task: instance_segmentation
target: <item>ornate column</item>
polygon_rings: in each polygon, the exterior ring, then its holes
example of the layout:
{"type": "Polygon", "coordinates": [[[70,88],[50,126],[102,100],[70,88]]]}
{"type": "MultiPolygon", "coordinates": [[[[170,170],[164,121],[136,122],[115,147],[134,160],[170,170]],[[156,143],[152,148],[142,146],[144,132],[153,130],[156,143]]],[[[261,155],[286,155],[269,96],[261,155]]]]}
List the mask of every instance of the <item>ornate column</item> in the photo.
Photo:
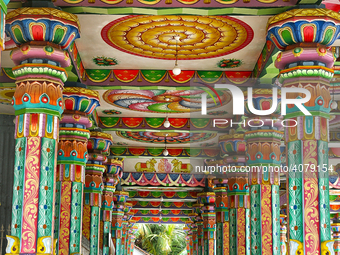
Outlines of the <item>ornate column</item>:
{"type": "Polygon", "coordinates": [[[280,255],[287,255],[288,253],[288,247],[287,242],[288,244],[287,235],[287,223],[286,218],[287,220],[287,215],[281,214],[280,215],[280,255]]]}
{"type": "Polygon", "coordinates": [[[65,109],[60,122],[59,133],[59,138],[57,158],[57,177],[55,207],[55,221],[54,238],[58,240],[56,249],[58,255],[81,254],[82,220],[82,214],[85,167],[88,156],[87,149],[87,142],[90,136],[90,132],[86,129],[92,127],[92,124],[88,117],[99,104],[99,97],[98,93],[87,89],[84,84],[70,82],[65,84],[63,95],[65,109]]]}
{"type": "MultiPolygon", "coordinates": [[[[89,152],[89,159],[86,166],[86,168],[84,198],[83,217],[83,234],[90,242],[90,254],[99,254],[100,244],[99,246],[100,218],[102,202],[102,195],[104,186],[102,180],[106,167],[104,164],[107,160],[105,154],[109,152],[109,147],[112,143],[112,136],[102,132],[92,131],[87,147],[89,152]]],[[[105,219],[111,215],[107,210],[103,210],[105,219]]],[[[108,195],[103,198],[108,199],[107,203],[110,203],[108,195]]]]}
{"type": "Polygon", "coordinates": [[[132,207],[132,205],[133,204],[125,202],[127,203],[124,203],[124,213],[122,225],[122,236],[121,249],[121,253],[122,255],[126,254],[127,250],[128,235],[129,227],[129,220],[131,217],[130,211],[132,207]]]}
{"type": "Polygon", "coordinates": [[[127,227],[127,234],[126,238],[124,251],[124,255],[126,255],[128,254],[128,250],[131,245],[131,239],[133,236],[132,230],[133,232],[134,230],[133,228],[136,222],[135,220],[132,220],[132,218],[134,214],[131,210],[133,205],[130,203],[125,203],[125,216],[124,216],[127,222],[128,222],[127,227]]]}
{"type": "Polygon", "coordinates": [[[132,224],[131,222],[131,226],[129,230],[129,236],[130,236],[129,240],[129,244],[127,250],[127,255],[132,255],[134,251],[134,248],[136,236],[135,235],[138,229],[139,228],[135,225],[134,221],[132,224]]]}
{"type": "Polygon", "coordinates": [[[197,234],[198,229],[196,224],[193,224],[192,230],[192,234],[193,246],[192,250],[193,255],[198,255],[198,232],[197,234]]]}
{"type": "Polygon", "coordinates": [[[63,84],[67,78],[67,74],[64,68],[70,65],[70,58],[66,50],[69,46],[79,35],[78,18],[74,15],[52,8],[20,8],[8,13],[6,19],[6,32],[14,41],[18,47],[11,52],[11,57],[16,66],[12,69],[16,80],[16,90],[12,102],[16,117],[16,139],[13,198],[11,233],[7,238],[9,243],[6,253],[21,254],[54,253],[53,240],[54,226],[54,210],[57,144],[59,133],[59,120],[63,111],[63,100],[62,96],[63,84]]]}
{"type": "Polygon", "coordinates": [[[117,255],[121,255],[122,235],[123,222],[124,212],[124,205],[130,193],[122,191],[119,183],[117,186],[120,186],[119,189],[117,187],[117,191],[114,192],[113,197],[114,202],[112,222],[112,240],[115,247],[115,254],[117,255]]]}
{"type": "Polygon", "coordinates": [[[123,218],[122,227],[122,231],[121,246],[121,254],[124,255],[125,251],[125,247],[127,234],[127,227],[128,223],[125,219],[124,221],[124,216],[123,218]]]}
{"type": "Polygon", "coordinates": [[[227,185],[228,179],[214,179],[213,182],[215,186],[214,190],[216,197],[215,205],[216,217],[216,255],[220,255],[227,254],[229,255],[229,239],[230,241],[229,232],[229,213],[228,202],[227,189],[227,185]]]}
{"type": "Polygon", "coordinates": [[[203,253],[204,249],[203,248],[204,244],[203,237],[203,220],[202,216],[201,209],[203,206],[203,204],[200,204],[200,200],[198,196],[198,203],[193,205],[196,214],[197,214],[196,218],[197,232],[197,243],[198,241],[197,255],[201,255],[205,254],[203,253]]]}
{"type": "MultiPolygon", "coordinates": [[[[112,210],[114,205],[113,198],[113,194],[115,191],[115,187],[119,181],[118,177],[116,175],[107,173],[109,169],[107,169],[103,177],[103,181],[104,187],[102,197],[101,217],[100,228],[100,247],[103,251],[103,255],[109,255],[110,244],[111,234],[112,210]]],[[[110,159],[107,160],[110,161],[110,159]]]]}
{"type": "Polygon", "coordinates": [[[192,255],[192,232],[190,227],[188,226],[187,225],[184,229],[186,233],[187,249],[187,253],[188,255],[192,255]]]}
{"type": "Polygon", "coordinates": [[[338,212],[333,219],[333,222],[331,224],[331,228],[333,232],[334,248],[335,255],[340,255],[340,216],[338,212]]]}
{"type": "MultiPolygon", "coordinates": [[[[320,7],[320,9],[294,9],[270,18],[268,22],[268,37],[282,52],[278,54],[275,66],[281,70],[279,78],[284,88],[303,88],[309,90],[312,98],[303,106],[312,114],[308,117],[294,105],[287,105],[285,119],[291,119],[290,123],[298,123],[295,127],[285,128],[285,139],[287,150],[287,165],[290,169],[287,186],[289,191],[288,206],[288,221],[290,245],[290,253],[313,254],[324,254],[332,252],[333,241],[331,241],[330,222],[328,167],[329,116],[331,101],[329,90],[329,82],[333,75],[332,69],[335,58],[332,52],[328,49],[339,36],[340,28],[340,14],[320,7]]],[[[287,98],[296,98],[304,94],[290,93],[287,98]]]]}
{"type": "Polygon", "coordinates": [[[246,163],[246,158],[245,154],[246,148],[246,144],[244,140],[244,134],[235,133],[235,130],[230,130],[229,134],[224,135],[219,137],[219,143],[222,153],[227,155],[225,159],[230,167],[227,174],[228,178],[228,187],[229,223],[229,249],[230,255],[243,255],[250,254],[250,238],[249,215],[249,197],[248,174],[245,167],[246,163]]]}
{"type": "Polygon", "coordinates": [[[205,205],[201,208],[202,212],[203,223],[204,245],[204,255],[214,255],[215,253],[215,243],[216,235],[215,237],[216,227],[215,202],[216,196],[215,198],[215,193],[211,191],[212,189],[207,187],[207,183],[206,185],[205,192],[201,193],[198,194],[199,199],[201,204],[205,205]]]}
{"type": "MultiPolygon", "coordinates": [[[[281,160],[281,153],[280,148],[283,132],[279,131],[281,123],[277,120],[272,122],[272,119],[278,118],[278,114],[273,113],[272,115],[262,116],[260,117],[255,115],[249,114],[248,125],[248,129],[245,134],[245,138],[247,145],[247,150],[246,157],[249,174],[250,192],[250,227],[251,255],[262,254],[280,255],[280,224],[279,220],[280,216],[279,185],[280,178],[279,176],[281,160]]],[[[260,110],[268,109],[272,102],[272,85],[263,85],[253,90],[252,102],[255,107],[260,110]]]]}

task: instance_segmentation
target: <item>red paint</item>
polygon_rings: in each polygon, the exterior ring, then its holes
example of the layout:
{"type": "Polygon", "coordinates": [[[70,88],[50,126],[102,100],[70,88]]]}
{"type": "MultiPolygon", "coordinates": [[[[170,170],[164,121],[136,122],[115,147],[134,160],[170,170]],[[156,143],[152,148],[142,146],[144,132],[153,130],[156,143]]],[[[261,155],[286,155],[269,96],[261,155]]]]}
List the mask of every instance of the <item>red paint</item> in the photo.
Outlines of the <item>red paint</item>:
{"type": "Polygon", "coordinates": [[[40,25],[33,25],[32,27],[32,31],[33,39],[36,41],[44,41],[44,30],[42,26],[40,25]]]}

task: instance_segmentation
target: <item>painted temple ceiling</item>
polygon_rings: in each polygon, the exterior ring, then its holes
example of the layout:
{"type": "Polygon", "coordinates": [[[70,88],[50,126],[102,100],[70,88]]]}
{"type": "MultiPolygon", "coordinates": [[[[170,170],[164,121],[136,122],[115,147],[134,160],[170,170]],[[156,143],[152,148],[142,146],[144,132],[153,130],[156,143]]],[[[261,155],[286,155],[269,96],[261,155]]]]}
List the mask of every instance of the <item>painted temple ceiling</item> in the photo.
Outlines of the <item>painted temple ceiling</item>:
{"type": "MultiPolygon", "coordinates": [[[[81,26],[81,38],[77,40],[76,44],[83,62],[85,69],[134,69],[169,70],[173,69],[176,52],[176,41],[173,36],[180,36],[177,48],[178,63],[182,70],[222,70],[231,69],[235,71],[252,71],[265,43],[266,25],[269,16],[208,16],[164,15],[160,16],[144,15],[78,15],[81,26]]],[[[14,65],[6,52],[3,57],[2,65],[7,68],[14,65]]]]}

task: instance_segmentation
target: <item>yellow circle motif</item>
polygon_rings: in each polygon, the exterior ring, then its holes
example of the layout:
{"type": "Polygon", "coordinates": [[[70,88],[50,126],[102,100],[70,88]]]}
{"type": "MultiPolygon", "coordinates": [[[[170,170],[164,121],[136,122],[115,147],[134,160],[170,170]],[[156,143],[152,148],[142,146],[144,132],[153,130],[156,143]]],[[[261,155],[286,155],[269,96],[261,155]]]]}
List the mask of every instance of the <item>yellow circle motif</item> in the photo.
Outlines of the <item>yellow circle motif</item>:
{"type": "Polygon", "coordinates": [[[248,25],[241,21],[231,17],[221,16],[188,16],[182,15],[174,16],[168,15],[160,16],[146,15],[144,16],[128,16],[114,21],[105,26],[102,31],[102,38],[111,46],[128,53],[145,57],[164,59],[175,59],[176,51],[176,41],[175,36],[179,37],[177,43],[178,59],[184,60],[189,59],[200,59],[217,57],[229,54],[238,51],[250,43],[253,38],[253,31],[248,25]]]}

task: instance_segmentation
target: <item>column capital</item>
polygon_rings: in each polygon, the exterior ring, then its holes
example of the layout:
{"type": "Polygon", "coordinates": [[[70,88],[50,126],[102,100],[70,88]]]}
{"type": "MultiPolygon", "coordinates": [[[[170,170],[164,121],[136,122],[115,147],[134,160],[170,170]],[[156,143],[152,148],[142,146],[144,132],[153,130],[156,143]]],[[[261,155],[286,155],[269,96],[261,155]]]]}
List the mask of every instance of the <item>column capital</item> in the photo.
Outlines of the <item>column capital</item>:
{"type": "Polygon", "coordinates": [[[215,203],[216,197],[214,192],[201,192],[203,193],[198,193],[197,196],[201,204],[211,204],[215,203]]]}
{"type": "Polygon", "coordinates": [[[80,32],[80,24],[77,16],[73,14],[65,12],[55,8],[48,8],[27,7],[23,8],[20,8],[7,13],[6,18],[6,31],[17,45],[19,46],[26,43],[33,42],[39,43],[43,45],[49,43],[52,45],[58,45],[62,50],[67,50],[74,40],[80,37],[79,30],[80,32]],[[60,32],[63,36],[57,36],[60,32]]]}
{"type": "MultiPolygon", "coordinates": [[[[96,91],[91,90],[81,86],[81,82],[78,86],[70,87],[70,86],[79,84],[77,83],[72,83],[68,86],[68,82],[66,82],[63,90],[64,112],[67,113],[85,115],[90,115],[96,108],[99,104],[100,100],[99,93],[96,91]]],[[[87,128],[91,127],[91,122],[87,123],[82,123],[81,116],[77,116],[70,119],[75,123],[84,124],[87,128]]],[[[67,122],[68,123],[70,122],[67,114],[62,118],[61,123],[67,122]]]]}
{"type": "Polygon", "coordinates": [[[279,14],[269,18],[267,25],[268,34],[267,35],[267,39],[273,42],[279,50],[283,50],[290,46],[292,46],[300,43],[305,44],[318,44],[327,46],[331,46],[339,36],[340,30],[340,14],[331,10],[324,8],[297,8],[279,14]]]}

